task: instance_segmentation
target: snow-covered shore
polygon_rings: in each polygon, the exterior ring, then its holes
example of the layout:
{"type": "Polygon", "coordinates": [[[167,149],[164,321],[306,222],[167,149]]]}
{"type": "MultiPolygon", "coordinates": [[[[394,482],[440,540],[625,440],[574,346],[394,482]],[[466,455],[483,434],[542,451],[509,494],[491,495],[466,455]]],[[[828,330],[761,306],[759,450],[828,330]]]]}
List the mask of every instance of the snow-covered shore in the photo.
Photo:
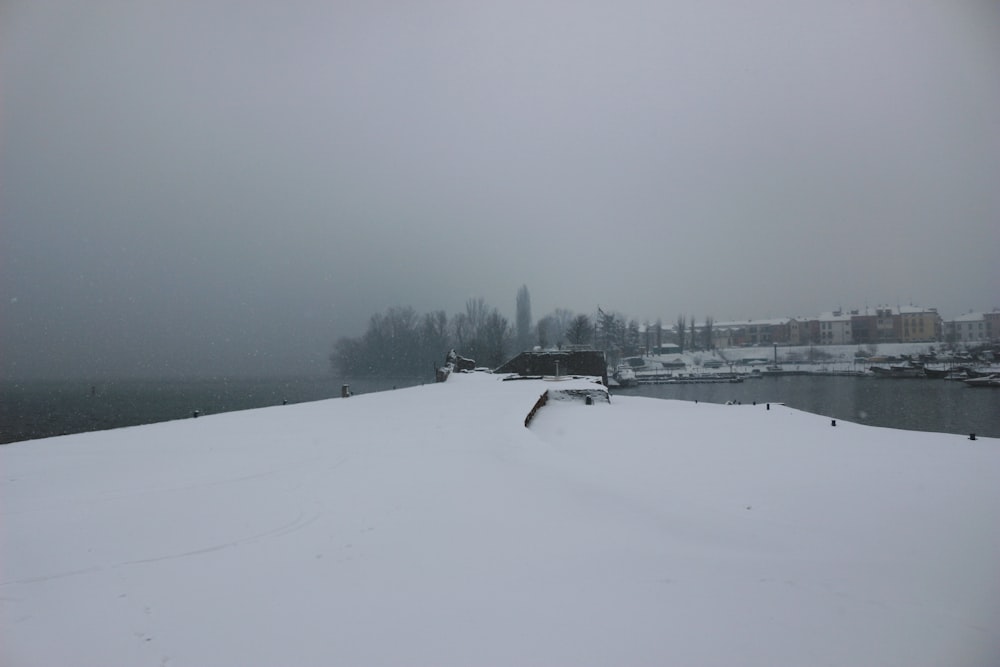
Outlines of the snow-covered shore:
{"type": "Polygon", "coordinates": [[[763,365],[775,362],[782,364],[798,365],[807,368],[864,369],[872,363],[884,363],[884,359],[893,359],[905,356],[917,357],[938,351],[946,356],[939,343],[883,343],[876,346],[842,345],[791,346],[781,345],[775,347],[768,345],[748,347],[738,347],[710,350],[697,350],[680,353],[645,357],[651,362],[664,362],[684,365],[687,372],[700,372],[711,364],[721,364],[722,371],[728,371],[734,368],[744,369],[749,365],[763,365]],[[857,352],[862,352],[865,357],[856,357],[857,352]]]}
{"type": "Polygon", "coordinates": [[[549,402],[526,429],[523,420],[542,391],[558,384],[541,380],[502,382],[495,376],[471,373],[431,386],[15,444],[0,447],[0,663],[7,665],[609,665],[997,665],[1000,651],[1000,440],[874,428],[839,422],[777,406],[726,406],[615,396],[610,404],[549,402]]]}

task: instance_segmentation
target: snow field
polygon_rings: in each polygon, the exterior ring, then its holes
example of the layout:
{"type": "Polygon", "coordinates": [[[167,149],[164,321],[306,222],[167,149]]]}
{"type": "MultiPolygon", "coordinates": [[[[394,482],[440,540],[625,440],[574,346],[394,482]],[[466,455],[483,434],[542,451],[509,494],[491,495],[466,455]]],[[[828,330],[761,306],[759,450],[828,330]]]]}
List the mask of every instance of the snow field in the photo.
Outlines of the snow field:
{"type": "Polygon", "coordinates": [[[550,401],[525,429],[523,419],[543,390],[568,383],[504,381],[487,374],[458,374],[444,384],[8,445],[0,450],[0,663],[14,665],[351,665],[663,665],[992,665],[1000,655],[1000,441],[859,426],[775,406],[728,406],[614,396],[610,405],[550,401]]]}

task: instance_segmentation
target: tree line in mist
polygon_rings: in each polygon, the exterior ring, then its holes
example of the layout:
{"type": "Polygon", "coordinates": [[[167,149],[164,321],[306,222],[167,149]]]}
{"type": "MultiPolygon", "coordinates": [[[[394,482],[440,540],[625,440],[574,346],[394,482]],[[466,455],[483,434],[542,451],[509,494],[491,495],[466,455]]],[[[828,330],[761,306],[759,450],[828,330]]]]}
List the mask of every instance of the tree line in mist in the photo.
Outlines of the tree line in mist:
{"type": "Polygon", "coordinates": [[[371,316],[366,331],[359,337],[342,337],[336,341],[330,360],[333,370],[342,376],[353,377],[372,375],[391,377],[414,377],[432,374],[451,349],[483,366],[494,368],[519,352],[537,347],[544,349],[561,348],[568,345],[591,346],[605,351],[611,363],[667,342],[695,348],[699,342],[711,348],[711,317],[696,329],[694,318],[679,317],[673,331],[664,328],[661,322],[643,327],[634,319],[628,320],[621,314],[598,308],[596,315],[578,314],[560,307],[535,321],[532,317],[530,296],[527,286],[521,286],[516,295],[515,319],[513,323],[481,298],[469,298],[463,311],[449,316],[443,309],[421,314],[408,306],[397,306],[371,316]]]}

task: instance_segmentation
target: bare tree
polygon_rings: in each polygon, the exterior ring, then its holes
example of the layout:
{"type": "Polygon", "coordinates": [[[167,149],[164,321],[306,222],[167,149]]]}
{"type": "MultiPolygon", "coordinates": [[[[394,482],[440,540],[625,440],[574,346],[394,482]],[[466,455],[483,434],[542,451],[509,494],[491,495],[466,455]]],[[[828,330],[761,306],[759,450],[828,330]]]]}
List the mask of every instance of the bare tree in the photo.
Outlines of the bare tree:
{"type": "Polygon", "coordinates": [[[589,317],[584,314],[579,314],[570,322],[566,332],[566,338],[569,343],[576,345],[583,345],[591,343],[593,335],[593,328],[589,317]]]}
{"type": "Polygon", "coordinates": [[[481,357],[484,351],[484,332],[487,319],[490,314],[490,309],[482,297],[467,299],[465,312],[457,315],[453,318],[452,324],[457,351],[464,356],[474,359],[481,357]]]}
{"type": "Polygon", "coordinates": [[[421,351],[421,340],[419,328],[419,318],[411,307],[391,307],[384,313],[372,314],[366,331],[359,339],[343,338],[337,341],[332,361],[341,373],[348,376],[373,374],[387,376],[415,376],[426,371],[426,359],[421,351]]]}
{"type": "Polygon", "coordinates": [[[421,357],[438,365],[452,346],[449,331],[447,314],[442,310],[424,314],[420,327],[421,357]]]}
{"type": "Polygon", "coordinates": [[[471,355],[468,346],[472,343],[474,331],[473,332],[466,313],[458,313],[452,317],[450,326],[453,338],[454,346],[456,350],[465,355],[471,355]]]}
{"type": "Polygon", "coordinates": [[[487,315],[481,334],[481,343],[483,362],[491,368],[499,367],[506,359],[507,350],[511,337],[511,328],[507,319],[495,309],[487,315]]]}
{"type": "Polygon", "coordinates": [[[531,308],[530,295],[526,285],[523,285],[518,291],[516,297],[516,339],[515,344],[519,350],[524,350],[531,347],[531,308]]]}
{"type": "Polygon", "coordinates": [[[553,334],[553,339],[558,344],[566,339],[567,331],[574,317],[574,313],[570,310],[562,308],[557,308],[552,313],[554,320],[555,330],[553,334]]]}
{"type": "Polygon", "coordinates": [[[640,327],[637,321],[635,319],[630,320],[625,330],[625,335],[622,352],[624,356],[632,356],[640,354],[641,344],[640,327]]]}
{"type": "Polygon", "coordinates": [[[466,316],[468,321],[468,325],[476,338],[481,333],[490,311],[485,301],[482,297],[468,299],[466,303],[466,316]]]}
{"type": "Polygon", "coordinates": [[[687,321],[685,315],[678,315],[675,327],[676,341],[681,353],[683,353],[685,347],[686,325],[687,321]]]}
{"type": "Polygon", "coordinates": [[[331,369],[345,377],[355,377],[367,374],[372,371],[367,367],[364,342],[359,338],[341,337],[336,341],[333,352],[330,356],[331,369]]]}
{"type": "Polygon", "coordinates": [[[551,313],[540,319],[538,323],[538,341],[540,346],[544,348],[551,346],[556,346],[561,347],[566,340],[566,333],[570,323],[574,316],[571,310],[557,308],[551,313]]]}
{"type": "Polygon", "coordinates": [[[538,346],[543,349],[547,348],[549,345],[549,330],[551,322],[550,318],[547,316],[539,320],[536,326],[538,346]]]}
{"type": "Polygon", "coordinates": [[[702,331],[703,349],[710,350],[714,349],[714,334],[713,329],[714,319],[709,315],[705,320],[702,331]]]}

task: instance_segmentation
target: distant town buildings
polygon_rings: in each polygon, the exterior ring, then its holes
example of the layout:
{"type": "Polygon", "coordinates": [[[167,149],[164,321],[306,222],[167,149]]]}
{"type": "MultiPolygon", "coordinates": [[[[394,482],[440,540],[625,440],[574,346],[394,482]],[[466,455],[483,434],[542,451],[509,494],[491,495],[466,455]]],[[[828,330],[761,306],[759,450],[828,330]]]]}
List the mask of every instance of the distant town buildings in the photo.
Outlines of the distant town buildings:
{"type": "MultiPolygon", "coordinates": [[[[1000,308],[989,312],[976,312],[965,314],[948,321],[942,319],[936,308],[924,308],[913,305],[897,307],[882,306],[848,311],[838,310],[813,317],[784,318],[711,323],[711,341],[715,348],[779,344],[784,345],[877,345],[881,343],[934,342],[977,344],[1000,342],[1000,308]]],[[[706,325],[696,326],[695,347],[702,347],[706,337],[706,325]]]]}
{"type": "Polygon", "coordinates": [[[953,320],[944,323],[945,335],[945,340],[949,342],[966,343],[983,343],[997,341],[1000,336],[1000,309],[987,313],[970,313],[957,317],[953,320]]]}

